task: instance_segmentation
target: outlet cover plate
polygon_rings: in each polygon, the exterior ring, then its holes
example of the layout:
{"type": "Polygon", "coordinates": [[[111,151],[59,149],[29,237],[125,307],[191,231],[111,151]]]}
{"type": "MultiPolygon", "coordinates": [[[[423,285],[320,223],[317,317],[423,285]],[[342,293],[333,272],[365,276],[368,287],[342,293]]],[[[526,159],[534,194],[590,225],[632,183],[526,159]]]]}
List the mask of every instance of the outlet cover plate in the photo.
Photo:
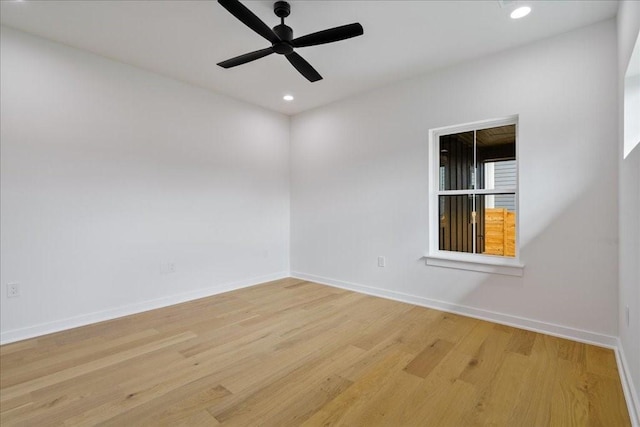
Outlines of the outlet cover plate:
{"type": "Polygon", "coordinates": [[[8,284],[7,285],[7,297],[10,298],[14,298],[19,296],[20,294],[20,288],[19,283],[10,283],[8,284]]]}

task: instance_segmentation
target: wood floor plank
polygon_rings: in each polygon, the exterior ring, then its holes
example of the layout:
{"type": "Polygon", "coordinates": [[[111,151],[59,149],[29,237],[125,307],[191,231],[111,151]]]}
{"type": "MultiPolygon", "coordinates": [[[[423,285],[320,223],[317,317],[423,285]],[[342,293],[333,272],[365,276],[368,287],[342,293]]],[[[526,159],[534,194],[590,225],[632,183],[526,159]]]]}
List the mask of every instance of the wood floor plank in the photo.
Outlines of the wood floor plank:
{"type": "Polygon", "coordinates": [[[387,383],[397,372],[401,371],[411,358],[410,354],[395,351],[390,353],[383,359],[373,365],[352,385],[310,417],[303,425],[313,426],[318,425],[358,425],[361,414],[365,413],[369,407],[371,399],[377,392],[380,386],[387,383]]]}
{"type": "Polygon", "coordinates": [[[4,389],[0,398],[0,402],[16,397],[59,382],[78,377],[86,373],[112,365],[125,362],[129,359],[152,352],[195,337],[194,333],[185,332],[180,334],[156,341],[142,346],[129,349],[120,353],[93,360],[81,365],[75,366],[18,384],[4,389]]]}
{"type": "Polygon", "coordinates": [[[0,355],[3,361],[10,355],[12,354],[29,352],[38,346],[38,339],[32,339],[30,340],[21,341],[13,344],[9,345],[0,346],[0,355]]]}
{"type": "Polygon", "coordinates": [[[410,305],[399,303],[389,307],[391,308],[387,311],[379,314],[374,321],[366,324],[362,330],[358,332],[358,337],[352,344],[366,350],[370,349],[382,340],[389,335],[390,326],[394,325],[398,328],[402,327],[400,318],[401,320],[404,314],[412,308],[410,305]]]}
{"type": "MultiPolygon", "coordinates": [[[[446,413],[452,399],[456,406],[456,418],[462,416],[467,405],[475,405],[475,398],[469,401],[462,402],[456,397],[452,397],[452,388],[456,382],[460,382],[461,374],[472,360],[472,356],[462,353],[451,351],[445,363],[441,363],[436,366],[413,393],[407,394],[404,398],[407,402],[407,407],[412,409],[401,416],[399,425],[425,425],[425,419],[431,419],[431,425],[437,425],[440,419],[447,417],[446,413]]],[[[474,397],[477,393],[475,387],[471,384],[474,397]]]]}
{"type": "Polygon", "coordinates": [[[210,376],[189,383],[181,387],[177,387],[155,399],[149,400],[142,404],[134,406],[129,410],[121,412],[116,416],[109,418],[102,423],[103,426],[119,426],[126,425],[131,418],[137,420],[144,425],[173,424],[189,418],[191,414],[205,411],[217,401],[232,394],[227,389],[220,385],[216,385],[216,380],[210,376]]]}
{"type": "Polygon", "coordinates": [[[507,350],[525,355],[529,355],[531,353],[537,334],[533,332],[529,331],[521,330],[515,330],[512,335],[510,342],[508,343],[507,350]]]}
{"type": "MultiPolygon", "coordinates": [[[[275,349],[261,353],[260,362],[255,369],[237,373],[232,376],[226,375],[226,379],[222,383],[236,395],[240,396],[266,384],[276,381],[301,367],[316,363],[324,357],[328,357],[339,348],[345,347],[345,343],[335,339],[338,331],[328,330],[319,335],[310,337],[306,340],[298,342],[298,345],[275,349]]],[[[361,354],[364,350],[353,347],[353,349],[361,354]]]]}
{"type": "Polygon", "coordinates": [[[175,420],[172,417],[167,420],[153,421],[149,423],[145,422],[141,423],[142,426],[155,427],[189,427],[200,426],[213,427],[221,425],[213,416],[206,411],[205,410],[193,413],[190,413],[183,418],[175,420]]]}
{"type": "Polygon", "coordinates": [[[324,358],[318,358],[308,364],[303,365],[268,383],[249,394],[238,393],[242,400],[228,407],[208,409],[222,423],[232,418],[237,422],[247,425],[254,425],[266,415],[276,424],[285,425],[290,425],[294,422],[298,423],[306,418],[327,400],[345,390],[351,383],[333,374],[341,366],[352,363],[361,356],[362,350],[352,346],[347,346],[324,358]]]}
{"type": "Polygon", "coordinates": [[[137,333],[126,335],[120,338],[99,343],[79,349],[73,352],[68,352],[52,356],[48,358],[28,363],[21,363],[19,368],[13,369],[10,374],[3,375],[0,382],[0,387],[7,388],[18,383],[22,383],[41,376],[46,375],[48,371],[66,369],[99,358],[116,353],[122,348],[132,343],[143,344],[154,339],[159,333],[157,330],[149,329],[137,333]]]}
{"type": "Polygon", "coordinates": [[[406,399],[390,399],[389,396],[400,395],[409,395],[420,387],[424,381],[420,378],[402,371],[400,371],[381,386],[375,394],[368,400],[368,404],[365,411],[361,412],[357,421],[360,425],[381,426],[397,426],[404,415],[409,413],[413,413],[415,410],[406,399]]]}
{"type": "Polygon", "coordinates": [[[454,344],[444,340],[437,339],[429,345],[408,364],[405,368],[406,372],[419,377],[423,378],[427,377],[434,368],[439,363],[444,359],[454,346],[454,344]]]}
{"type": "Polygon", "coordinates": [[[506,349],[511,337],[511,333],[500,330],[494,328],[482,343],[471,359],[468,365],[462,373],[460,378],[465,381],[480,387],[486,387],[492,381],[500,367],[507,353],[506,349]]]}
{"type": "Polygon", "coordinates": [[[470,425],[499,425],[503,426],[514,425],[509,423],[513,409],[521,398],[521,391],[525,386],[522,380],[526,373],[531,367],[529,359],[525,356],[518,353],[511,352],[507,352],[495,376],[488,387],[480,393],[480,396],[473,410],[465,420],[470,425]]]}
{"type": "Polygon", "coordinates": [[[10,423],[38,425],[48,425],[63,424],[65,420],[85,411],[90,408],[102,405],[117,398],[122,392],[118,384],[126,378],[136,377],[138,373],[144,371],[147,366],[160,366],[169,365],[184,358],[177,353],[173,352],[156,352],[143,355],[139,358],[129,359],[125,365],[114,365],[88,373],[80,377],[76,377],[35,391],[29,394],[33,401],[33,405],[28,411],[12,414],[10,423]]]}
{"type": "Polygon", "coordinates": [[[0,422],[3,426],[78,425],[206,426],[289,425],[451,426],[630,425],[615,358],[611,350],[457,315],[347,291],[291,277],[207,298],[40,337],[0,347],[0,422]]]}
{"type": "Polygon", "coordinates": [[[552,401],[548,398],[553,394],[555,386],[558,382],[558,369],[560,360],[557,356],[556,340],[548,340],[546,336],[534,333],[533,337],[526,338],[526,346],[519,345],[518,350],[525,350],[520,354],[529,355],[530,366],[522,377],[522,382],[528,386],[521,388],[520,396],[513,409],[508,423],[534,426],[549,425],[552,401]],[[528,345],[529,341],[533,345],[528,345]]]}
{"type": "Polygon", "coordinates": [[[630,425],[630,418],[625,403],[620,381],[616,379],[589,372],[587,374],[587,385],[589,400],[589,424],[601,426],[626,426],[630,425]]]}
{"type": "Polygon", "coordinates": [[[458,342],[470,333],[479,321],[475,319],[454,314],[448,313],[444,313],[441,320],[438,324],[438,326],[435,330],[435,337],[455,343],[458,342]]]}
{"type": "Polygon", "coordinates": [[[338,373],[343,377],[353,381],[357,381],[372,367],[384,359],[391,353],[406,353],[409,361],[414,356],[399,345],[398,335],[392,332],[387,337],[372,348],[372,349],[365,351],[361,358],[338,373]]]}
{"type": "Polygon", "coordinates": [[[427,411],[426,408],[413,413],[413,417],[407,425],[429,425],[447,427],[457,427],[467,425],[463,420],[464,412],[470,410],[475,402],[477,394],[475,387],[463,381],[457,380],[450,383],[446,383],[441,386],[440,392],[433,398],[433,402],[429,405],[431,409],[427,411]]]}
{"type": "Polygon", "coordinates": [[[561,357],[558,361],[558,368],[556,372],[557,378],[553,385],[552,397],[550,403],[549,426],[579,426],[588,425],[589,413],[589,399],[587,387],[587,378],[584,367],[579,364],[561,357]]]}
{"type": "Polygon", "coordinates": [[[454,350],[458,352],[474,356],[476,355],[480,347],[491,333],[494,325],[485,321],[478,321],[477,323],[470,332],[455,344],[454,350]]]}
{"type": "Polygon", "coordinates": [[[584,365],[586,358],[586,349],[587,345],[585,344],[565,339],[558,339],[558,349],[559,347],[558,356],[559,358],[570,361],[580,364],[584,365]]]}
{"type": "Polygon", "coordinates": [[[613,350],[594,346],[588,346],[586,349],[586,366],[589,373],[597,374],[597,375],[613,379],[619,378],[616,366],[615,355],[613,350]]]}

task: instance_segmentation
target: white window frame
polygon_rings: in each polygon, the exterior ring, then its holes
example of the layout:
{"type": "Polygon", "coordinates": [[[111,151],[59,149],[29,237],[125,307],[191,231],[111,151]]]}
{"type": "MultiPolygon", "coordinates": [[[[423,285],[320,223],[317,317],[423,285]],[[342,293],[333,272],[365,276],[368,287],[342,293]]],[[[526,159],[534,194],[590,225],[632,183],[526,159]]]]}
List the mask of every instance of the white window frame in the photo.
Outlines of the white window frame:
{"type": "Polygon", "coordinates": [[[518,115],[463,124],[430,129],[429,134],[429,244],[426,260],[426,265],[516,276],[523,276],[524,266],[519,258],[520,220],[521,216],[519,206],[519,158],[518,115]],[[516,214],[515,258],[496,255],[478,254],[439,250],[439,195],[469,194],[471,192],[477,195],[506,193],[515,194],[516,214]],[[440,176],[440,156],[439,141],[441,136],[496,127],[515,124],[516,128],[516,184],[515,188],[497,189],[447,190],[439,190],[440,176]]]}

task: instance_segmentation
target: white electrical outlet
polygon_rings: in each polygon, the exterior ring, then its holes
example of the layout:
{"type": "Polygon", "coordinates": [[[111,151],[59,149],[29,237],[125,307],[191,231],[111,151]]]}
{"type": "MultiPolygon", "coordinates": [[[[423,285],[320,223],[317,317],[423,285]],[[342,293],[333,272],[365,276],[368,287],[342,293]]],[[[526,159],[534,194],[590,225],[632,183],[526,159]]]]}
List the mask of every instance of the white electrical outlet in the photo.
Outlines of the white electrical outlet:
{"type": "Polygon", "coordinates": [[[10,298],[14,298],[19,296],[20,294],[20,290],[19,283],[10,283],[8,284],[7,285],[7,297],[10,298]]]}
{"type": "Polygon", "coordinates": [[[378,256],[378,267],[385,267],[386,263],[386,260],[384,256],[378,256]]]}
{"type": "Polygon", "coordinates": [[[625,308],[625,315],[626,325],[629,326],[630,324],[630,310],[628,304],[625,308]]]}
{"type": "Polygon", "coordinates": [[[174,262],[164,262],[160,264],[160,274],[170,274],[175,272],[176,270],[176,266],[174,262]]]}

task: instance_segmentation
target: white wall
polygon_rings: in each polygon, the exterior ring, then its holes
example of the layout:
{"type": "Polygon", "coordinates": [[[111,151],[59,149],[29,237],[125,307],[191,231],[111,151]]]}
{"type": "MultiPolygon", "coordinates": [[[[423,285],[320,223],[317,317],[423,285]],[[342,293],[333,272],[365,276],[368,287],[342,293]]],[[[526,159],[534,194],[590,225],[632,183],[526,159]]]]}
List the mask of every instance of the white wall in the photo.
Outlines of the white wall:
{"type": "Polygon", "coordinates": [[[295,116],[292,120],[292,244],[291,266],[293,275],[416,302],[612,344],[618,330],[618,282],[617,147],[616,37],[615,22],[611,20],[523,47],[442,70],[295,116]],[[521,278],[426,266],[422,257],[427,251],[428,174],[427,141],[428,129],[501,117],[519,113],[520,199],[521,260],[527,265],[521,278]],[[378,255],[387,256],[387,267],[377,267],[378,255]]]}
{"type": "Polygon", "coordinates": [[[624,105],[624,77],[632,50],[640,29],[640,2],[632,1],[624,1],[620,3],[618,14],[618,68],[620,120],[619,125],[619,210],[620,244],[619,255],[620,259],[619,274],[620,281],[619,290],[620,305],[619,330],[622,351],[626,360],[635,391],[635,401],[637,416],[640,418],[640,362],[640,146],[636,146],[627,157],[623,160],[624,130],[622,105],[624,105]],[[627,325],[625,311],[628,305],[630,314],[629,325],[627,325]]]}
{"type": "Polygon", "coordinates": [[[287,275],[289,256],[289,118],[135,68],[7,28],[1,28],[1,280],[1,328],[3,342],[196,297],[287,275]],[[5,285],[19,281],[22,295],[8,300],[5,285]],[[162,273],[169,263],[175,263],[175,273],[162,273]]]}

